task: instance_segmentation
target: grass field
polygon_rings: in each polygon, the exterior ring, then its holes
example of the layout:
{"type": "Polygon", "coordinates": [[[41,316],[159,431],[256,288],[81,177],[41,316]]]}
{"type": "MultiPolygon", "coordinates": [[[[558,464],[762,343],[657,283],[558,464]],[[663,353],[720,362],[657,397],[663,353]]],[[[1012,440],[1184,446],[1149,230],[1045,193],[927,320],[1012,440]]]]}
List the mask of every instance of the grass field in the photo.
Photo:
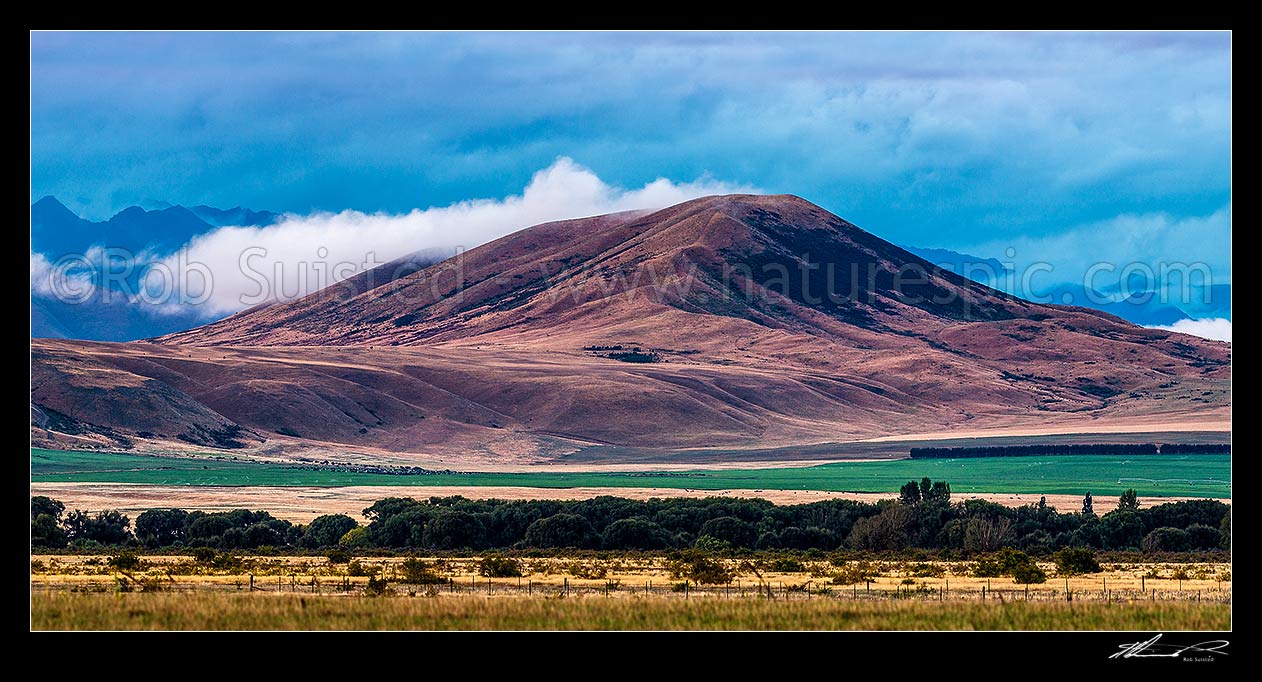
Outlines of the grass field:
{"type": "Polygon", "coordinates": [[[337,630],[1016,630],[1225,630],[1231,628],[1229,604],[1188,602],[1122,603],[1009,602],[1005,603],[910,601],[850,602],[834,599],[789,602],[754,599],[737,600],[642,597],[629,599],[514,597],[360,597],[277,594],[265,595],[217,592],[93,594],[64,592],[32,595],[32,628],[36,630],[337,630]]]}
{"type": "Polygon", "coordinates": [[[473,486],[680,488],[699,490],[747,489],[894,492],[906,481],[926,476],[951,483],[953,492],[1072,494],[1117,495],[1132,487],[1144,496],[1231,497],[1230,455],[1148,455],[1124,457],[1091,455],[842,462],[808,467],[712,470],[662,473],[570,472],[509,473],[478,472],[425,475],[396,475],[331,469],[317,470],[279,464],[217,458],[160,457],[130,454],[31,449],[31,482],[84,482],[176,485],[259,486],[368,486],[376,485],[473,486]]]}

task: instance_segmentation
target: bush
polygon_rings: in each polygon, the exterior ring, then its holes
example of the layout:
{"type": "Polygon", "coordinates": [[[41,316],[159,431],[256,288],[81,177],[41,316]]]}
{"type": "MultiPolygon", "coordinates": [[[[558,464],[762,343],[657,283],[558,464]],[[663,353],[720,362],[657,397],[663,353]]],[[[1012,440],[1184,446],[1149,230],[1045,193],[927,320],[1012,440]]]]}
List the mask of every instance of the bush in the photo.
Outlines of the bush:
{"type": "Polygon", "coordinates": [[[695,550],[687,550],[672,558],[667,561],[667,568],[670,572],[672,578],[686,578],[698,584],[728,584],[733,580],[734,574],[723,562],[695,550]]]}
{"type": "Polygon", "coordinates": [[[926,563],[917,563],[912,565],[908,568],[908,572],[911,576],[918,577],[931,577],[935,578],[943,576],[947,570],[944,567],[936,564],[926,563]]]}
{"type": "Polygon", "coordinates": [[[799,559],[789,556],[778,556],[771,559],[768,563],[768,568],[773,571],[785,573],[800,573],[806,570],[804,565],[799,559]]]}
{"type": "Polygon", "coordinates": [[[512,558],[495,555],[489,555],[482,559],[479,566],[479,576],[497,578],[520,577],[523,575],[520,562],[512,558]]]}
{"type": "Polygon", "coordinates": [[[849,585],[866,582],[877,576],[879,572],[874,565],[866,561],[846,562],[837,573],[833,574],[831,581],[834,584],[845,585],[849,585]]]}
{"type": "Polygon", "coordinates": [[[701,584],[728,584],[732,582],[734,576],[731,570],[719,560],[706,557],[699,557],[692,562],[687,574],[694,582],[701,584]]]}
{"type": "Polygon", "coordinates": [[[330,564],[348,564],[351,560],[351,555],[347,550],[341,549],[334,549],[327,551],[325,555],[330,564]]]}
{"type": "Polygon", "coordinates": [[[1081,548],[1067,547],[1055,553],[1054,558],[1058,575],[1067,576],[1102,572],[1101,566],[1095,558],[1093,551],[1085,547],[1081,548]]]}
{"type": "Polygon", "coordinates": [[[370,576],[365,589],[365,595],[372,597],[376,597],[381,596],[387,593],[387,580],[384,578],[378,578],[370,576]]]}
{"type": "Polygon", "coordinates": [[[415,558],[408,558],[399,564],[399,571],[402,576],[402,583],[428,585],[445,583],[446,579],[436,573],[433,567],[426,561],[415,558]]]}
{"type": "Polygon", "coordinates": [[[602,579],[606,577],[608,573],[608,569],[603,563],[595,562],[574,561],[569,564],[567,569],[570,574],[578,578],[585,579],[602,579]]]}
{"type": "Polygon", "coordinates": [[[1035,563],[1030,562],[1014,567],[1011,574],[1015,582],[1022,584],[1037,584],[1046,582],[1047,578],[1046,572],[1035,563]]]}
{"type": "Polygon", "coordinates": [[[143,564],[142,560],[134,553],[130,552],[122,552],[107,558],[107,565],[119,571],[134,571],[142,568],[143,564]]]}
{"type": "Polygon", "coordinates": [[[353,577],[373,576],[380,573],[380,567],[373,565],[366,565],[358,560],[351,560],[347,567],[347,575],[353,577]]]}

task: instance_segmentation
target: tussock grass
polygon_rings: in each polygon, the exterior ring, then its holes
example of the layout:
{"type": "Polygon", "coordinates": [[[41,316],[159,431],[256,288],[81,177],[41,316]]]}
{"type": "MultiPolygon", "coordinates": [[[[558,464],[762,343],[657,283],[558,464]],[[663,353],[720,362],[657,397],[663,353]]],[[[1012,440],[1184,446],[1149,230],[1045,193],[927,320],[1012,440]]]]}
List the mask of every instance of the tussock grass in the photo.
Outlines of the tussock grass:
{"type": "Polygon", "coordinates": [[[1231,628],[1229,604],[1182,601],[1122,603],[1014,602],[1009,603],[888,601],[860,602],[823,598],[810,601],[771,601],[748,599],[645,597],[610,599],[598,597],[569,598],[448,596],[386,597],[332,596],[203,592],[185,593],[127,593],[115,594],[62,592],[32,595],[32,628],[38,630],[690,630],[1199,630],[1231,628]]]}

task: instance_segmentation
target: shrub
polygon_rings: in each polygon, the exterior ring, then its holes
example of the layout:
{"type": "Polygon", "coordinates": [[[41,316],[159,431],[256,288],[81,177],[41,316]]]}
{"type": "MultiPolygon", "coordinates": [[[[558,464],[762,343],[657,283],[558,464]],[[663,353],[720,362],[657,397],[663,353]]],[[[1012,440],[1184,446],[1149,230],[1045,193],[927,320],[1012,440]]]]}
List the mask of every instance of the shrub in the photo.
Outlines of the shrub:
{"type": "Polygon", "coordinates": [[[365,595],[372,597],[376,597],[381,596],[387,593],[387,580],[384,578],[378,578],[370,576],[365,589],[365,595]]]}
{"type": "Polygon", "coordinates": [[[447,580],[435,572],[434,567],[424,560],[412,557],[405,560],[399,565],[399,571],[402,576],[402,583],[415,584],[427,585],[443,583],[447,580]]]}
{"type": "Polygon", "coordinates": [[[849,585],[866,582],[877,576],[879,572],[875,566],[867,561],[859,561],[855,562],[849,562],[842,566],[840,570],[833,575],[831,582],[834,584],[845,585],[849,585]]]}
{"type": "Polygon", "coordinates": [[[798,559],[791,556],[777,556],[768,561],[768,568],[773,571],[785,573],[800,573],[806,570],[804,564],[798,559]]]}
{"type": "Polygon", "coordinates": [[[735,574],[721,561],[694,550],[685,552],[667,561],[667,568],[670,572],[672,578],[687,578],[698,584],[729,584],[733,579],[735,574]]]}
{"type": "Polygon", "coordinates": [[[1084,547],[1079,548],[1067,547],[1055,553],[1054,558],[1058,575],[1068,576],[1101,572],[1101,566],[1095,558],[1092,550],[1084,547]]]}
{"type": "Polygon", "coordinates": [[[937,564],[925,563],[917,563],[912,565],[907,569],[910,575],[916,577],[931,577],[936,578],[945,575],[945,568],[937,564]]]}
{"type": "Polygon", "coordinates": [[[351,560],[351,554],[347,551],[343,549],[334,549],[327,551],[325,555],[330,564],[348,564],[351,560]]]}
{"type": "Polygon", "coordinates": [[[120,552],[119,554],[108,557],[107,564],[114,569],[121,571],[134,571],[142,568],[143,564],[142,560],[134,553],[130,552],[120,552]]]}
{"type": "Polygon", "coordinates": [[[380,567],[373,565],[366,565],[358,560],[351,560],[347,567],[347,575],[353,577],[373,576],[380,573],[380,567]]]}
{"type": "Polygon", "coordinates": [[[496,578],[519,577],[523,575],[520,563],[514,559],[497,555],[490,555],[483,557],[479,565],[479,576],[496,578]]]}
{"type": "Polygon", "coordinates": [[[578,578],[585,579],[602,579],[606,577],[608,573],[608,569],[603,563],[594,562],[574,561],[569,564],[567,569],[570,574],[578,578]]]}
{"type": "Polygon", "coordinates": [[[1022,584],[1036,584],[1046,582],[1047,578],[1046,572],[1036,564],[1032,562],[1019,565],[1013,568],[1011,574],[1015,582],[1022,584]]]}

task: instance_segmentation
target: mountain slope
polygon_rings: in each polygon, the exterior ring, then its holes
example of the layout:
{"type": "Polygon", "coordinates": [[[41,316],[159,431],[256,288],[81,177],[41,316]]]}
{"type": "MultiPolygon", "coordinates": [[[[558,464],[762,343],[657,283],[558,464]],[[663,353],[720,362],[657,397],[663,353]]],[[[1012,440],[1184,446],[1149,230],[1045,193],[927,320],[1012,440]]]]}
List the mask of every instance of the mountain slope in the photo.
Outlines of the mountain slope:
{"type": "Polygon", "coordinates": [[[800,446],[924,432],[971,433],[999,429],[1165,430],[1219,428],[1230,418],[1230,345],[1139,327],[1095,310],[1029,303],[945,271],[797,197],[736,195],[700,199],[652,213],[634,212],[544,224],[515,233],[429,267],[415,261],[380,268],[296,301],[258,308],[150,343],[116,344],[46,341],[34,343],[32,406],[71,419],[83,429],[161,440],[203,440],[232,427],[269,441],[269,448],[333,447],[420,457],[441,456],[540,461],[586,448],[616,448],[673,452],[710,447],[740,449],[800,446]],[[177,420],[155,427],[152,405],[169,405],[174,398],[192,400],[207,410],[196,425],[177,420]],[[109,393],[110,413],[79,407],[102,398],[101,376],[129,390],[109,393]]]}
{"type": "Polygon", "coordinates": [[[759,327],[799,331],[824,336],[906,331],[929,317],[940,322],[1010,319],[1034,314],[1043,309],[939,268],[796,197],[738,195],[699,199],[650,214],[623,214],[545,224],[517,232],[423,271],[389,282],[333,287],[293,302],[241,314],[164,340],[169,342],[241,345],[281,345],[412,344],[544,331],[548,336],[561,323],[568,333],[588,332],[597,335],[628,326],[646,334],[645,321],[658,317],[664,323],[683,314],[743,320],[759,327]]]}

